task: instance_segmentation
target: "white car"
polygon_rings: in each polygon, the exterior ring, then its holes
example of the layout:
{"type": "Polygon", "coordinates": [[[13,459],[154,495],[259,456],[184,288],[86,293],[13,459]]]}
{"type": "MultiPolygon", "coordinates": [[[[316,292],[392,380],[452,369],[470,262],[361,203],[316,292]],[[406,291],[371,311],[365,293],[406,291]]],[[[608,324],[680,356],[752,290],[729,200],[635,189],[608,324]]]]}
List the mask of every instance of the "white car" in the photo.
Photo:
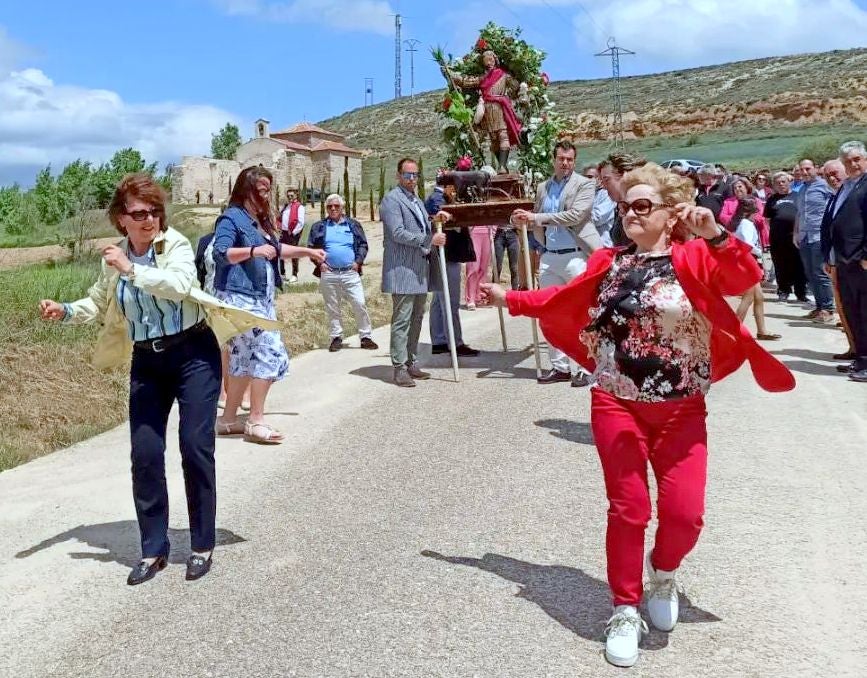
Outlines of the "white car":
{"type": "Polygon", "coordinates": [[[679,167],[686,170],[697,170],[707,163],[701,161],[689,159],[673,159],[661,163],[661,167],[667,169],[671,169],[675,167],[679,167]]]}

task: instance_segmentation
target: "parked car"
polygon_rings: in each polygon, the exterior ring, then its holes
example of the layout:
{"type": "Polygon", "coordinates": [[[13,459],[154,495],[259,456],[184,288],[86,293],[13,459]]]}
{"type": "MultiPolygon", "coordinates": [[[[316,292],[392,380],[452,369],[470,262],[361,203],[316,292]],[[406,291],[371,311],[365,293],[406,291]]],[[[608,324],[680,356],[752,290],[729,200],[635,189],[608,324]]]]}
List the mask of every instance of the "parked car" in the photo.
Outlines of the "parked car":
{"type": "Polygon", "coordinates": [[[686,170],[697,170],[707,163],[701,161],[689,159],[673,159],[661,163],[661,166],[666,169],[671,169],[675,167],[679,167],[686,170]]]}

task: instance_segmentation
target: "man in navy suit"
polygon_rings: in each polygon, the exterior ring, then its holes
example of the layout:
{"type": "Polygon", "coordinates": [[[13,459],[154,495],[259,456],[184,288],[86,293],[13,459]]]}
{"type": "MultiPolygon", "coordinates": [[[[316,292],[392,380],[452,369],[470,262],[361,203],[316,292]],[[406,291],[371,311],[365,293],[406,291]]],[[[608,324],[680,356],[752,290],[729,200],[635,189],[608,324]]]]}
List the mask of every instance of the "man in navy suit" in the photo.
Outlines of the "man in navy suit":
{"type": "Polygon", "coordinates": [[[846,170],[847,178],[830,203],[824,217],[821,229],[821,245],[825,264],[836,266],[837,275],[844,312],[849,322],[855,345],[855,358],[851,364],[843,368],[852,380],[867,384],[867,149],[861,141],[850,141],[840,147],[840,158],[846,170]]]}

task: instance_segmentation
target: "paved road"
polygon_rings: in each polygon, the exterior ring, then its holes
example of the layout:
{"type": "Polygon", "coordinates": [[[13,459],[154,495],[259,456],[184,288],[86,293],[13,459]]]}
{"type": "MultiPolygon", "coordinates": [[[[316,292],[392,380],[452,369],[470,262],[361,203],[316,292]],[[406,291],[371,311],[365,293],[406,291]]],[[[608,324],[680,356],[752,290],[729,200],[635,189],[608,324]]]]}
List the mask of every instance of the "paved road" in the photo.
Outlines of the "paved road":
{"type": "MultiPolygon", "coordinates": [[[[222,439],[218,442],[220,546],[211,575],[191,585],[182,580],[188,538],[176,445],[170,455],[174,563],[151,583],[131,589],[123,583],[138,550],[129,484],[126,430],[120,429],[0,475],[0,676],[624,676],[603,662],[600,639],[608,607],[602,546],[606,507],[598,462],[590,435],[587,392],[562,385],[537,387],[528,351],[499,352],[494,310],[481,310],[466,316],[466,336],[489,353],[463,363],[461,384],[451,384],[447,356],[432,358],[436,378],[409,392],[391,386],[385,351],[312,352],[294,361],[293,376],[274,390],[271,418],[289,434],[288,443],[273,449],[222,439]]],[[[710,400],[711,465],[706,531],[681,574],[691,604],[674,634],[652,633],[632,676],[861,676],[867,659],[867,535],[865,477],[867,389],[837,375],[825,357],[842,346],[839,332],[797,321],[801,308],[770,303],[771,328],[786,335],[776,348],[797,373],[799,388],[785,395],[763,394],[743,370],[713,390],[710,400]]],[[[507,325],[516,348],[528,343],[527,321],[514,319],[507,325]]],[[[387,346],[383,329],[375,338],[387,346]]]]}

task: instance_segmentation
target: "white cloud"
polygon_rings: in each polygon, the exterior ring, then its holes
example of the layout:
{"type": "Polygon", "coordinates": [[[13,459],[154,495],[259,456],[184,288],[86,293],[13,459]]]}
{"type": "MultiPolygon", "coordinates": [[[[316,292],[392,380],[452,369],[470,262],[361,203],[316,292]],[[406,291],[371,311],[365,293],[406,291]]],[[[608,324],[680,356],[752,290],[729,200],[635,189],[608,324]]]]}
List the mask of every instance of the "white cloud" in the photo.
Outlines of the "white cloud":
{"type": "Polygon", "coordinates": [[[722,4],[717,0],[599,0],[578,2],[574,0],[509,0],[510,5],[560,5],[556,12],[572,14],[577,41],[584,47],[588,41],[602,49],[609,36],[615,36],[618,43],[636,52],[638,56],[630,58],[640,72],[705,65],[761,57],[859,47],[867,34],[867,12],[851,0],[730,0],[722,4]],[[585,6],[591,17],[579,7],[585,6]]]}
{"type": "Polygon", "coordinates": [[[371,32],[389,36],[393,31],[395,11],[387,1],[381,0],[295,0],[287,2],[274,2],[266,0],[212,0],[229,15],[258,17],[270,21],[276,21],[288,23],[314,23],[324,27],[341,30],[371,32]]]}
{"type": "Polygon", "coordinates": [[[51,163],[56,170],[77,157],[98,163],[107,160],[119,148],[130,146],[137,148],[148,161],[157,161],[162,165],[188,154],[201,154],[209,152],[211,135],[229,121],[237,123],[236,116],[217,107],[170,102],[128,104],[114,91],[56,84],[40,70],[30,68],[0,76],[0,186],[16,180],[28,183],[33,180],[33,170],[51,163]]]}

